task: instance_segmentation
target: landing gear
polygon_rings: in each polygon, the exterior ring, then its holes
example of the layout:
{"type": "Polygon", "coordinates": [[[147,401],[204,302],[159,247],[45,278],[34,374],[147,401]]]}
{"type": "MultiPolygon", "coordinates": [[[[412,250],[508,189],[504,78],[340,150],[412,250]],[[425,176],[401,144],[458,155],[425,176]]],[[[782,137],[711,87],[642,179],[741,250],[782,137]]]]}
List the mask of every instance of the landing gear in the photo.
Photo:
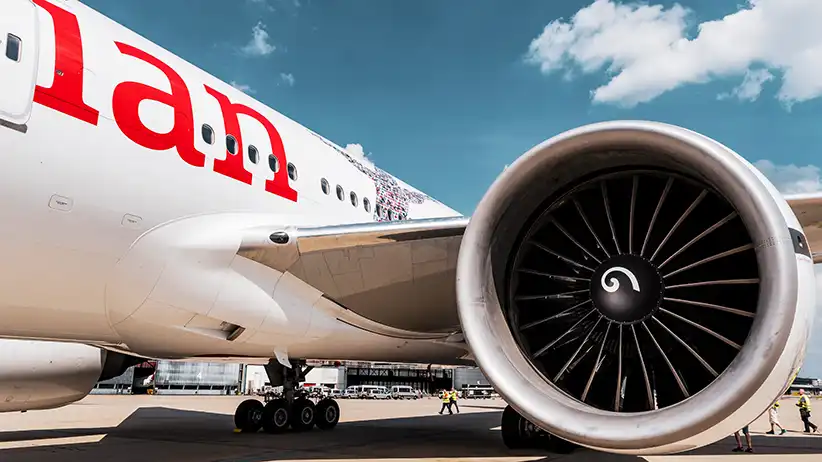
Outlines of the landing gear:
{"type": "Polygon", "coordinates": [[[321,399],[316,404],[299,389],[299,384],[313,367],[305,366],[304,362],[298,362],[289,369],[274,360],[271,360],[265,367],[271,386],[283,386],[282,397],[267,400],[266,404],[254,399],[245,400],[238,406],[234,417],[235,425],[242,433],[254,433],[262,428],[265,432],[275,434],[284,432],[290,429],[296,432],[310,431],[315,425],[322,430],[330,430],[336,426],[340,417],[340,409],[335,400],[328,398],[321,399]]]}
{"type": "Polygon", "coordinates": [[[505,445],[510,449],[546,449],[552,452],[566,454],[571,452],[578,446],[551,434],[538,427],[523,417],[510,406],[506,406],[502,415],[501,428],[502,438],[505,445]]]}

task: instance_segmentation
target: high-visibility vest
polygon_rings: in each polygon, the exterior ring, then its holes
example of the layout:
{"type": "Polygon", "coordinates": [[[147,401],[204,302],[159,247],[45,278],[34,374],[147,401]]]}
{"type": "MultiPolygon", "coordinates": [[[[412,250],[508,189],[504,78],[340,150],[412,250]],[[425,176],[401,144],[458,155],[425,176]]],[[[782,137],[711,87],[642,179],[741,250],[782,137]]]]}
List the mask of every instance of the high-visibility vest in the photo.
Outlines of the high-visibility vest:
{"type": "Polygon", "coordinates": [[[811,408],[809,398],[805,395],[804,395],[799,398],[798,406],[802,409],[807,409],[809,412],[811,408]]]}
{"type": "Polygon", "coordinates": [[[446,390],[442,395],[442,400],[445,404],[446,403],[450,402],[450,395],[446,390]]]}
{"type": "Polygon", "coordinates": [[[452,391],[450,394],[450,398],[455,401],[456,401],[458,396],[456,391],[452,391]]]}

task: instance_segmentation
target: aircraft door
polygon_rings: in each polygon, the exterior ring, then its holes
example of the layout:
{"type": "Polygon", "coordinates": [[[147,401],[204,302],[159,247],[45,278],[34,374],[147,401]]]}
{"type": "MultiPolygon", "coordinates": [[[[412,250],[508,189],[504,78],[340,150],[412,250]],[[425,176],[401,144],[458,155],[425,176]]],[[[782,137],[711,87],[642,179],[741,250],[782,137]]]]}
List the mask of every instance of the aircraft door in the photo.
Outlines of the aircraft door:
{"type": "Polygon", "coordinates": [[[0,120],[5,125],[22,126],[28,121],[33,103],[39,60],[39,52],[38,41],[39,37],[37,8],[31,0],[1,0],[0,5],[0,120]]]}

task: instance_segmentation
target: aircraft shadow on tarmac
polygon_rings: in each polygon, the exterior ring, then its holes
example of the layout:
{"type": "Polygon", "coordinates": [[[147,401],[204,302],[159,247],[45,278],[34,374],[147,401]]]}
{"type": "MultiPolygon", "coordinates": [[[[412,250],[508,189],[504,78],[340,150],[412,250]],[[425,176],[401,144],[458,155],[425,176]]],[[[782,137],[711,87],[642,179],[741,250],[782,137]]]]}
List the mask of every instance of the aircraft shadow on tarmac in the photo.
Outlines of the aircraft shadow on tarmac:
{"type": "MultiPolygon", "coordinates": [[[[580,449],[569,455],[548,455],[541,451],[510,451],[504,447],[498,430],[491,430],[499,425],[500,412],[478,412],[441,416],[411,417],[340,423],[335,430],[328,432],[316,430],[306,433],[288,433],[279,435],[233,433],[231,417],[221,414],[156,407],[145,407],[137,410],[116,427],[0,432],[0,455],[2,462],[39,461],[147,461],[233,461],[256,462],[280,460],[333,459],[362,460],[384,458],[485,458],[522,456],[547,461],[556,459],[613,462],[645,461],[635,456],[621,456],[580,449]],[[69,442],[68,438],[76,438],[81,442],[69,442]]],[[[772,437],[754,434],[754,446],[758,454],[822,454],[822,437],[810,436],[772,437]]],[[[685,454],[704,455],[728,455],[734,446],[733,437],[685,454]]]]}

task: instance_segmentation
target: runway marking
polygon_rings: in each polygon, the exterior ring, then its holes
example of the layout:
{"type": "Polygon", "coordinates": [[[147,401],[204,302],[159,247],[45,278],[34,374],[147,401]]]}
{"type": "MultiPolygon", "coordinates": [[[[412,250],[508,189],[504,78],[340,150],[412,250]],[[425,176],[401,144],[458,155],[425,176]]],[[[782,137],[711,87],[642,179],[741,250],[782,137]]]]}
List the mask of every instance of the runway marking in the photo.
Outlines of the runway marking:
{"type": "Polygon", "coordinates": [[[67,445],[95,443],[99,442],[108,435],[106,434],[97,434],[93,435],[74,436],[24,440],[0,442],[0,450],[9,449],[50,446],[67,445]]]}

